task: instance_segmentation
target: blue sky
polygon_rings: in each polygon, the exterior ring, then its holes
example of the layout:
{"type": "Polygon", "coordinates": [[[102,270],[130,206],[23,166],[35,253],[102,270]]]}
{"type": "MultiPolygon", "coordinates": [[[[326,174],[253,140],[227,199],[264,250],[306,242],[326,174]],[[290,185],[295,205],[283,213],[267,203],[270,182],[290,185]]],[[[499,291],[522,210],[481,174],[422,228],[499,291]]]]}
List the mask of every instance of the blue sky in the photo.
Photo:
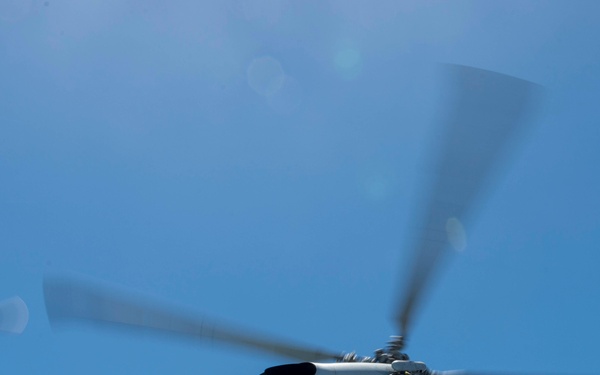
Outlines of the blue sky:
{"type": "Polygon", "coordinates": [[[600,48],[596,1],[380,1],[252,1],[138,1],[2,0],[0,16],[0,300],[18,295],[29,305],[30,323],[22,335],[0,335],[4,372],[15,374],[127,374],[260,373],[264,368],[287,360],[213,345],[90,329],[53,333],[46,318],[41,287],[44,273],[74,272],[100,279],[264,332],[331,349],[369,354],[395,332],[391,319],[398,276],[409,267],[408,233],[424,178],[422,164],[432,150],[432,127],[444,101],[439,63],[465,64],[516,76],[543,85],[547,90],[531,130],[525,135],[475,217],[467,224],[468,247],[449,261],[418,316],[407,352],[435,369],[468,369],[572,373],[590,373],[597,354],[599,299],[600,181],[596,166],[600,160],[600,48]]]}

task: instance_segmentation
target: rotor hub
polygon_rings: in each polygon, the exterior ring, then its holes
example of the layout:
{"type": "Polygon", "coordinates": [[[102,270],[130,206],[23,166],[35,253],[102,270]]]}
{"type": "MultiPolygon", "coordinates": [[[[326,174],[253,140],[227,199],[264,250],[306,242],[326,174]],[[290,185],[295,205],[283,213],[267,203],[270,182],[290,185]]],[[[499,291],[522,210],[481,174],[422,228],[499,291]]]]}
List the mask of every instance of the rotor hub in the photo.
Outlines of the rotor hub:
{"type": "Polygon", "coordinates": [[[405,353],[401,352],[404,346],[404,340],[403,336],[391,336],[385,348],[378,349],[374,351],[374,357],[366,356],[359,356],[354,352],[346,353],[338,359],[338,362],[360,362],[383,363],[392,363],[395,361],[409,361],[409,356],[405,353]]]}
{"type": "Polygon", "coordinates": [[[405,361],[409,360],[409,356],[405,353],[400,351],[404,348],[405,342],[403,336],[390,336],[390,340],[388,341],[387,346],[383,349],[379,349],[375,351],[375,362],[384,363],[391,363],[397,360],[405,361]]]}

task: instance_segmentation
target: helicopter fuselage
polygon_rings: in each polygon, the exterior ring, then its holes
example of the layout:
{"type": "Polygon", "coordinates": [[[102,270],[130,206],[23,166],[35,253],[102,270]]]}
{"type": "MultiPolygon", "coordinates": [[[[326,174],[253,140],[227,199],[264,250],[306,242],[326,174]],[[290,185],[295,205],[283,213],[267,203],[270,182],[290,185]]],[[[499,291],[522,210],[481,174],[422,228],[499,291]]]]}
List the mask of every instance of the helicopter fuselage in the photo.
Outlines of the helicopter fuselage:
{"type": "Polygon", "coordinates": [[[271,367],[266,369],[262,375],[379,375],[402,374],[410,373],[411,374],[428,374],[430,373],[426,366],[423,362],[397,360],[391,363],[353,362],[321,363],[306,362],[294,364],[289,364],[271,367]]]}

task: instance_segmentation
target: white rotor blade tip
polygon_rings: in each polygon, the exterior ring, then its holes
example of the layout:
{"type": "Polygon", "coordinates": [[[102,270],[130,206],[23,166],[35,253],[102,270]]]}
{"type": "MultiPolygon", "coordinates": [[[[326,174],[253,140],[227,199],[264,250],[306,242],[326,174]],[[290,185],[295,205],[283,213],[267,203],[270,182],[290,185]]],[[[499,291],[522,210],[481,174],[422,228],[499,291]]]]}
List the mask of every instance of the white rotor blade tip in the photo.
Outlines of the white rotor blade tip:
{"type": "Polygon", "coordinates": [[[21,334],[27,326],[29,318],[29,311],[24,301],[20,297],[17,296],[0,301],[0,331],[16,334],[21,334]]]}

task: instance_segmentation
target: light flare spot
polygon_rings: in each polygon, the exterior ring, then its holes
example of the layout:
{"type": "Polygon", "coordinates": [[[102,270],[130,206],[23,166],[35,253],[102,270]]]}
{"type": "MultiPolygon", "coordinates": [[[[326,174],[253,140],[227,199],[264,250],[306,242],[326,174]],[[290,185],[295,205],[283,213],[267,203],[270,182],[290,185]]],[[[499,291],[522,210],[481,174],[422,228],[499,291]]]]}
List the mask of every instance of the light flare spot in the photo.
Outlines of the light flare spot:
{"type": "Polygon", "coordinates": [[[29,318],[29,311],[24,301],[20,297],[16,296],[11,298],[0,301],[0,331],[16,334],[21,334],[27,326],[29,318]]]}
{"type": "Polygon", "coordinates": [[[351,43],[345,42],[336,51],[334,57],[334,65],[341,76],[346,79],[350,80],[356,78],[360,74],[362,67],[362,57],[359,49],[351,43]]]}
{"type": "Polygon", "coordinates": [[[460,221],[456,217],[452,217],[447,220],[446,225],[446,229],[447,239],[450,244],[454,250],[461,252],[465,250],[467,243],[466,237],[466,233],[464,227],[460,221]]]}
{"type": "Polygon", "coordinates": [[[250,87],[259,94],[265,96],[273,95],[284,86],[285,74],[280,62],[269,56],[264,56],[253,60],[249,65],[247,69],[247,80],[250,87]]]}
{"type": "Polygon", "coordinates": [[[338,51],[335,58],[335,62],[338,67],[342,69],[351,69],[360,63],[360,53],[356,49],[349,48],[338,51]]]}

